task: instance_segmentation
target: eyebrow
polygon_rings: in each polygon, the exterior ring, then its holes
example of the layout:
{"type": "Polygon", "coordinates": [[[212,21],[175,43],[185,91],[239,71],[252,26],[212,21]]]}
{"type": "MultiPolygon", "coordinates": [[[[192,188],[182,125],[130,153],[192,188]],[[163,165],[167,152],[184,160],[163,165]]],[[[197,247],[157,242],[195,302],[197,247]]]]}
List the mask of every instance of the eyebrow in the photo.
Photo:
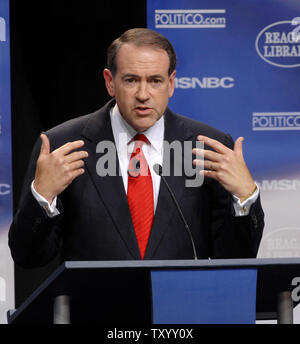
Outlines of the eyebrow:
{"type": "Polygon", "coordinates": [[[160,74],[156,74],[149,77],[153,78],[157,78],[164,79],[166,78],[160,74]]]}
{"type": "MultiPolygon", "coordinates": [[[[122,80],[123,79],[127,77],[140,78],[140,76],[136,74],[131,73],[127,73],[121,76],[122,80]]],[[[160,74],[153,74],[155,75],[151,75],[148,77],[152,79],[156,78],[159,78],[164,80],[166,78],[160,74]]]]}
{"type": "Polygon", "coordinates": [[[134,78],[138,77],[138,75],[129,73],[127,73],[123,75],[122,74],[121,78],[132,77],[136,77],[134,78]]]}

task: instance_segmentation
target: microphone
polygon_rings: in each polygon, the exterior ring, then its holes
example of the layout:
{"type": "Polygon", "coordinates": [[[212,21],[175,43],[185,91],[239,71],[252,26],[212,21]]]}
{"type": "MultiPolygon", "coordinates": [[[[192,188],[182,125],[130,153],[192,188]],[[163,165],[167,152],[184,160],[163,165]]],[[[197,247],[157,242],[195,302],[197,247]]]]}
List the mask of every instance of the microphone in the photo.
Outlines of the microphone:
{"type": "Polygon", "coordinates": [[[154,164],[153,167],[154,172],[159,175],[165,184],[177,209],[181,219],[188,234],[192,245],[194,258],[196,260],[198,259],[197,256],[195,245],[190,229],[186,221],[179,205],[176,199],[174,194],[168,184],[162,172],[162,166],[159,164],[154,164]]]}

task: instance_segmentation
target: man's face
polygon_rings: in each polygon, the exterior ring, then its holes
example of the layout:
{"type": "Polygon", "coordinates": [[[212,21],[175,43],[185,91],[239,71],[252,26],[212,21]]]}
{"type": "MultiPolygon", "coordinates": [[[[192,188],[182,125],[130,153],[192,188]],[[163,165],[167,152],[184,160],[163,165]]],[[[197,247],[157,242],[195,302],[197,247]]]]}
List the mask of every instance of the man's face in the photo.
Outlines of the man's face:
{"type": "Polygon", "coordinates": [[[126,121],[138,132],[142,132],[154,125],[157,120],[159,120],[164,113],[168,103],[168,99],[173,95],[174,89],[175,70],[170,76],[168,75],[169,63],[169,58],[167,54],[164,50],[146,46],[138,46],[126,43],[121,46],[117,55],[117,70],[114,78],[108,69],[104,69],[104,76],[107,89],[110,96],[115,97],[121,114],[126,121]]]}

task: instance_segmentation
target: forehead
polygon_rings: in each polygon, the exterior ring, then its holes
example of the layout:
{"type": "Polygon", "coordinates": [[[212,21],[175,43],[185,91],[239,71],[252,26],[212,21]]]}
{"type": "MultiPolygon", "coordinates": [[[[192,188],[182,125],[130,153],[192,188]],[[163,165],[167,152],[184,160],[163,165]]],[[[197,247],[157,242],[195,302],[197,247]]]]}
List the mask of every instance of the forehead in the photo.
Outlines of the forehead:
{"type": "Polygon", "coordinates": [[[124,73],[133,73],[135,74],[144,72],[158,74],[168,74],[169,66],[169,57],[166,51],[162,49],[149,46],[139,46],[132,44],[124,43],[120,48],[118,52],[116,61],[117,63],[117,72],[124,73]]]}

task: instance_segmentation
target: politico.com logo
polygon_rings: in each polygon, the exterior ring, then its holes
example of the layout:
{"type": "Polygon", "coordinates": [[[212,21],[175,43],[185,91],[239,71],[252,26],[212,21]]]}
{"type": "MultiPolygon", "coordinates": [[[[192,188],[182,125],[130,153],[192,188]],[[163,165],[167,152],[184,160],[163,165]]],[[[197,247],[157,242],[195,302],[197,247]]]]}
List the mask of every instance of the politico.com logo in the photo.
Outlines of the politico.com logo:
{"type": "Polygon", "coordinates": [[[300,130],[300,112],[256,112],[252,114],[252,127],[253,131],[275,131],[282,130],[280,131],[295,130],[300,130]]]}
{"type": "Polygon", "coordinates": [[[224,16],[227,10],[223,9],[160,9],[156,9],[154,19],[155,17],[155,28],[207,28],[226,28],[226,19],[224,16]]]}

